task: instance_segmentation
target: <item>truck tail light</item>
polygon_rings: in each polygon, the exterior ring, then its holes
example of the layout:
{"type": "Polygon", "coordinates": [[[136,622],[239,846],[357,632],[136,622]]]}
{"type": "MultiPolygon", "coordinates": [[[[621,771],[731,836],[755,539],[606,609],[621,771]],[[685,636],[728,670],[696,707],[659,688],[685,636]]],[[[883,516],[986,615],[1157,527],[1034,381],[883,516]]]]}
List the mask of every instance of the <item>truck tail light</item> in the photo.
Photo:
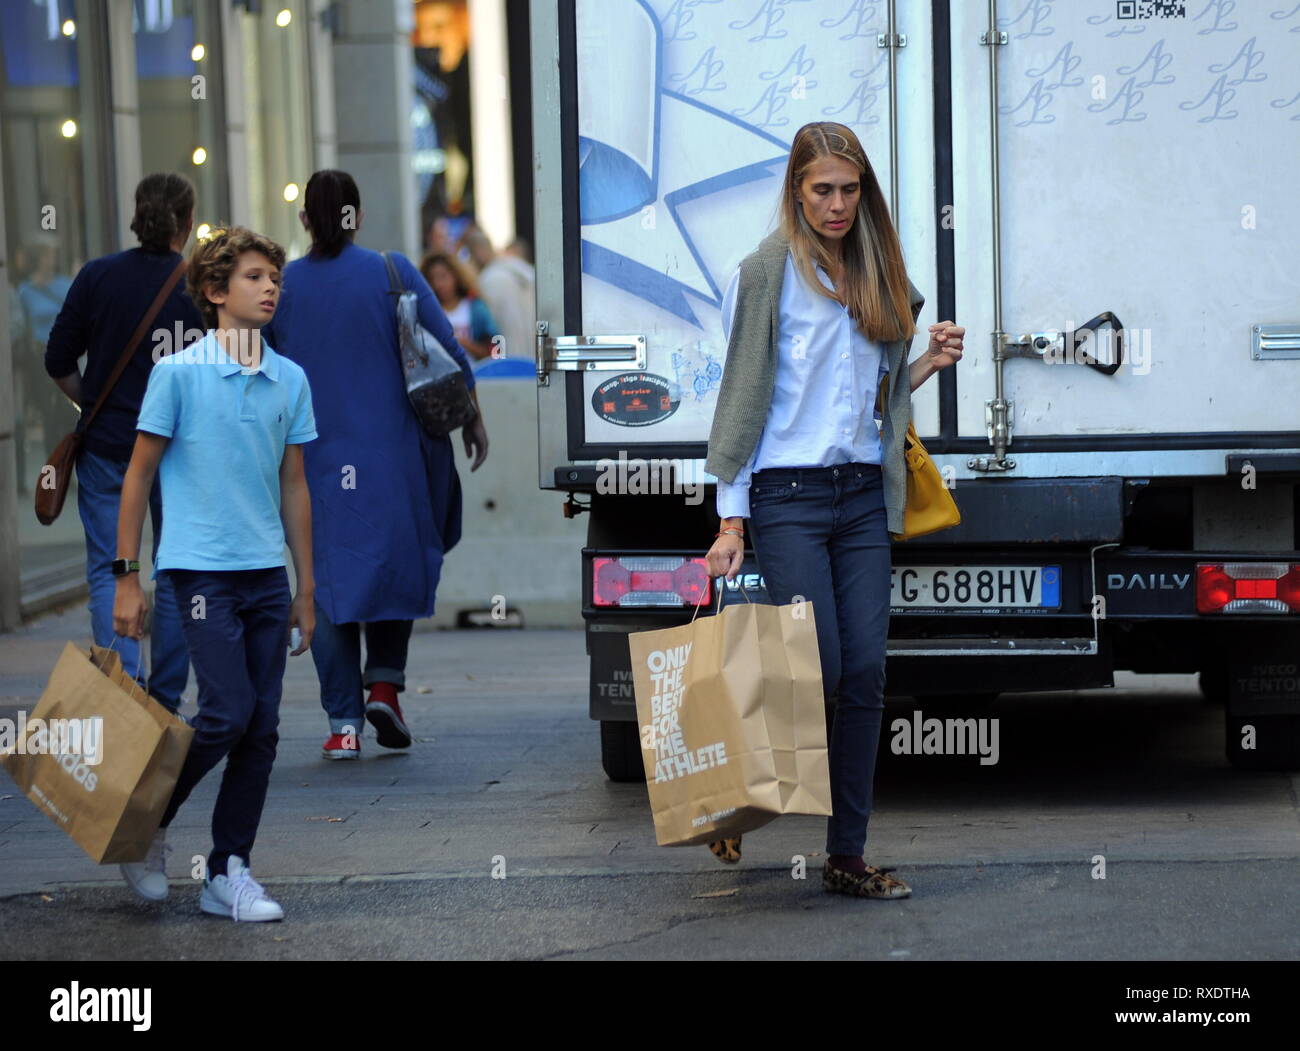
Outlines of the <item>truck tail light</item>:
{"type": "Polygon", "coordinates": [[[1300,563],[1224,563],[1214,564],[1198,563],[1196,567],[1196,600],[1198,613],[1277,613],[1300,612],[1300,563]]]}
{"type": "Polygon", "coordinates": [[[709,602],[712,584],[705,558],[623,556],[614,558],[594,558],[592,562],[593,604],[604,607],[677,607],[709,602]]]}

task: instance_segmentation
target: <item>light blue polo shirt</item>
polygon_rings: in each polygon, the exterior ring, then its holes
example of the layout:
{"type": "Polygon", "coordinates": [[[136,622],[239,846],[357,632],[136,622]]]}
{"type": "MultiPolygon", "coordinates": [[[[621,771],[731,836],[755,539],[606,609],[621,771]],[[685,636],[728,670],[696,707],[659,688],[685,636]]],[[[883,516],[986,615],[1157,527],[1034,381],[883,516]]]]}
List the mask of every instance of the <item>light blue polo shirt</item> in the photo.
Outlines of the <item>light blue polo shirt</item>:
{"type": "Polygon", "coordinates": [[[279,471],[286,445],[304,443],[317,437],[308,382],[302,367],[275,353],[263,339],[259,369],[249,371],[231,359],[210,330],[204,338],[177,353],[162,357],[151,371],[136,429],[170,438],[160,464],[164,522],[155,568],[230,571],[285,566],[279,471]]]}

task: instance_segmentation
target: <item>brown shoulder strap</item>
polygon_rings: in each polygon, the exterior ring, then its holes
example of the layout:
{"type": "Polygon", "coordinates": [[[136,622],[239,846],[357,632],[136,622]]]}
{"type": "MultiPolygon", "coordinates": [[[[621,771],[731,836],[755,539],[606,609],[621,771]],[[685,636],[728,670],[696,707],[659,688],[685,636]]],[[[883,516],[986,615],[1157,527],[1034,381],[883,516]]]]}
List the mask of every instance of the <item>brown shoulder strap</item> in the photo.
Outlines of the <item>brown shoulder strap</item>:
{"type": "Polygon", "coordinates": [[[116,364],[88,417],[79,429],[83,432],[90,427],[104,403],[120,378],[145,333],[156,318],[162,307],[186,269],[187,262],[183,257],[168,277],[139,323],[122,355],[116,364]]]}

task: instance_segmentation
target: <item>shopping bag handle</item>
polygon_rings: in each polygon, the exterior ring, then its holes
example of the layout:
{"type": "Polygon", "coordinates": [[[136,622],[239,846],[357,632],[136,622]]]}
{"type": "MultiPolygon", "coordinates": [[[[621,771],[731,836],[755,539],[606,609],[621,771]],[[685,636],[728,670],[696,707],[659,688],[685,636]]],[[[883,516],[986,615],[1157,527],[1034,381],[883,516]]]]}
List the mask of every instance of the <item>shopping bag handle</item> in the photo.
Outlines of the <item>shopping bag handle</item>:
{"type": "MultiPolygon", "coordinates": [[[[717,586],[717,607],[715,610],[715,615],[720,612],[724,590],[723,586],[717,586]]],[[[690,622],[693,623],[701,608],[704,600],[703,594],[696,605],[690,622]]],[[[738,585],[747,602],[752,604],[752,600],[749,596],[742,582],[738,581],[738,585]]]]}
{"type": "MultiPolygon", "coordinates": [[[[139,676],[143,666],[143,641],[139,639],[139,644],[137,647],[137,665],[136,672],[132,677],[138,684],[139,676]]],[[[149,695],[149,688],[153,663],[152,656],[152,633],[150,639],[151,660],[150,669],[150,675],[147,675],[144,689],[146,694],[149,695]]],[[[112,652],[115,648],[119,639],[123,637],[114,632],[112,641],[107,649],[112,652]]]]}

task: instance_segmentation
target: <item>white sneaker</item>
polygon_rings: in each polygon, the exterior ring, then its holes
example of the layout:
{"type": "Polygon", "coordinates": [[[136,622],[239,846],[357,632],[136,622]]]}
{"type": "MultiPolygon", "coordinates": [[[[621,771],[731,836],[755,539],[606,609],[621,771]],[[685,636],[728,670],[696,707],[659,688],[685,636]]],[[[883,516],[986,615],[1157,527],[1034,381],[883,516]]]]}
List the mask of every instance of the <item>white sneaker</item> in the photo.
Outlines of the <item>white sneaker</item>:
{"type": "Polygon", "coordinates": [[[284,918],[283,910],[251,876],[251,872],[237,856],[231,856],[228,861],[227,875],[219,875],[205,881],[200,900],[201,911],[239,921],[258,922],[278,921],[284,918]]]}
{"type": "Polygon", "coordinates": [[[164,901],[168,894],[168,882],[165,870],[167,856],[173,849],[166,841],[166,829],[160,828],[155,835],[144,861],[135,863],[122,863],[120,867],[123,877],[139,897],[152,902],[164,901]]]}

